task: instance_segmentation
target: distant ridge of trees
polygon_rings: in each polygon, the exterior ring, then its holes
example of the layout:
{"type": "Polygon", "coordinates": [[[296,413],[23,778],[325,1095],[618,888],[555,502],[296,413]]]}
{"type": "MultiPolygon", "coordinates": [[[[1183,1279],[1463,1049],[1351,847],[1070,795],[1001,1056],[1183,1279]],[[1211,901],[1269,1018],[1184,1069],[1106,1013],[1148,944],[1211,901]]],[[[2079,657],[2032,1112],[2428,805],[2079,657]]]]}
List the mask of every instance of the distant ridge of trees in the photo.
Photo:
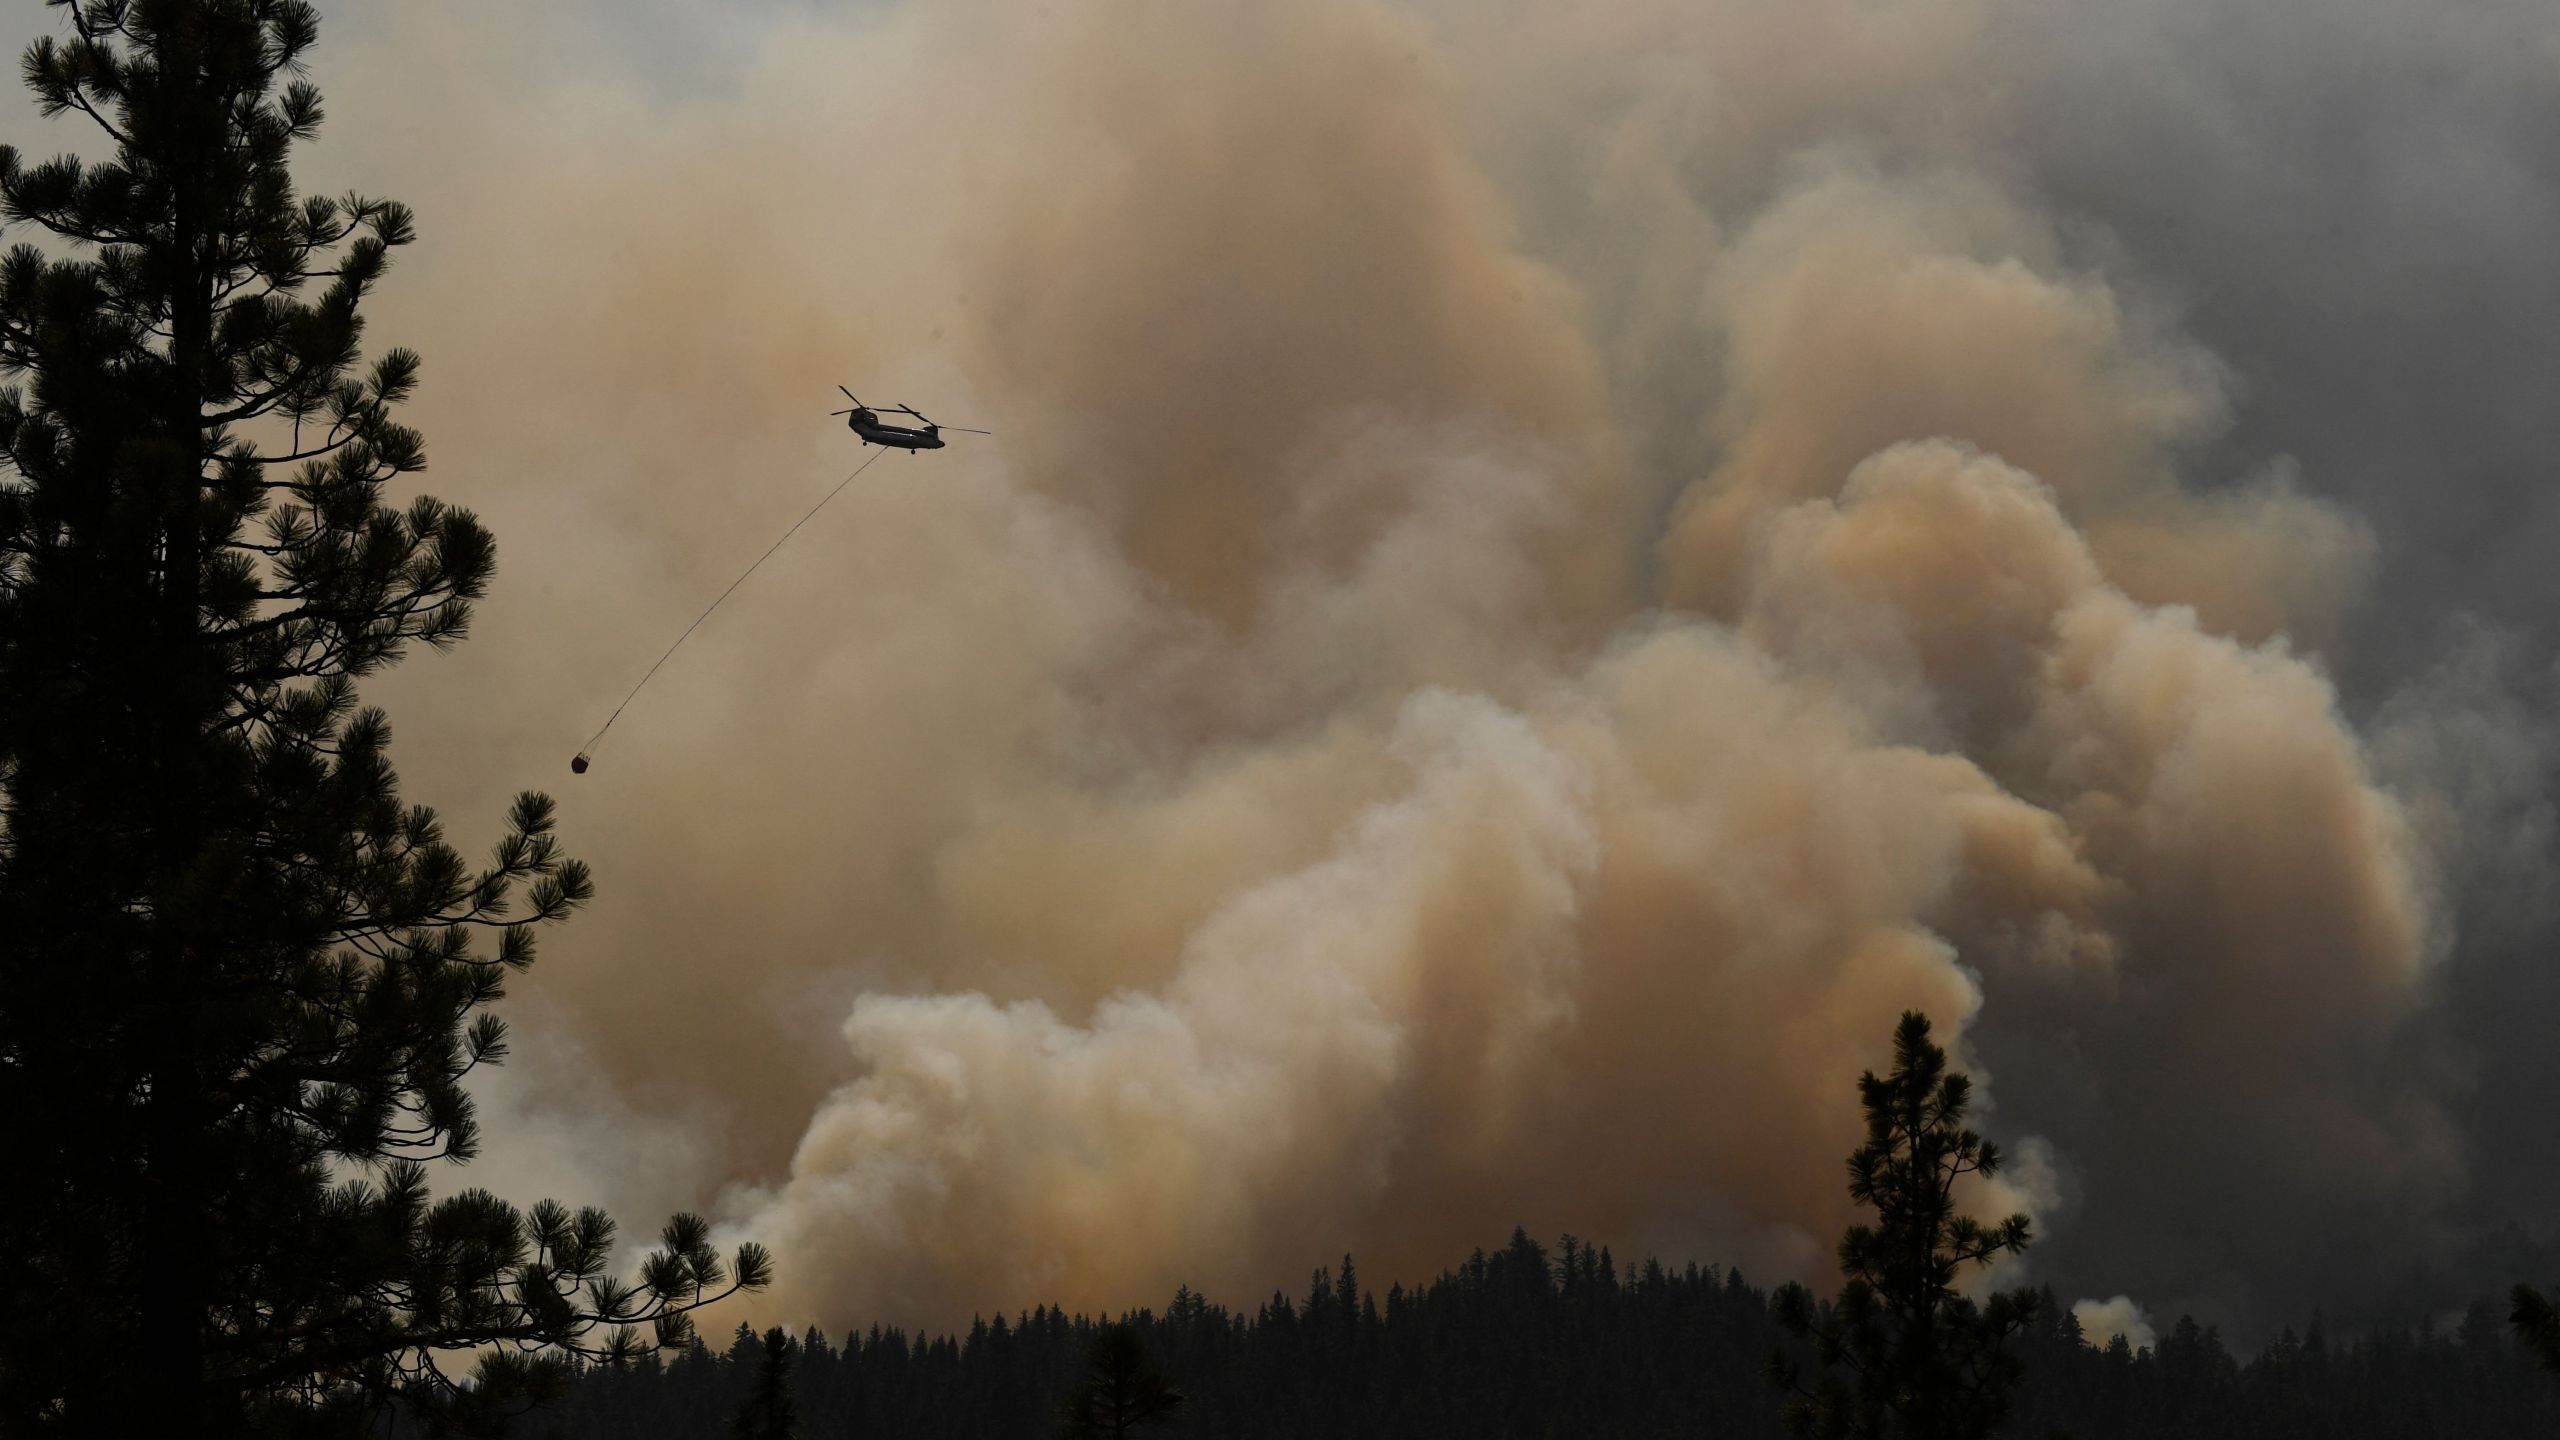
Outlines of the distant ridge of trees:
{"type": "MultiPolygon", "coordinates": [[[[1763,1376],[1771,1348],[1791,1344],[1766,1293],[1729,1268],[1616,1263],[1609,1250],[1567,1236],[1552,1250],[1516,1230],[1509,1243],[1417,1287],[1391,1286],[1383,1297],[1356,1285],[1352,1266],[1314,1271],[1307,1291],[1235,1311],[1184,1288],[1164,1307],[1121,1316],[1188,1400],[1181,1414],[1143,1432],[1153,1440],[1393,1437],[1782,1437],[1781,1398],[1763,1376]]],[[[2022,1368],[2005,1434],[2029,1440],[2330,1440],[2334,1437],[2516,1436],[2560,1433],[2560,1389],[2519,1344],[2499,1305],[2484,1297],[2450,1330],[2421,1325],[2333,1341],[2319,1325],[2282,1332],[2253,1355],[2234,1355],[2215,1330],[2182,1318],[2150,1349],[2089,1342],[2063,1299],[2047,1291],[2010,1345],[2022,1368]]],[[[805,1440],[1051,1437],[1106,1319],[1047,1308],[978,1320],[963,1334],[926,1334],[876,1326],[838,1339],[813,1329],[797,1337],[792,1389],[805,1440]]],[[[582,1371],[561,1402],[518,1423],[523,1440],[688,1440],[722,1434],[761,1373],[765,1341],[742,1327],[724,1352],[697,1342],[665,1359],[582,1371]]]]}

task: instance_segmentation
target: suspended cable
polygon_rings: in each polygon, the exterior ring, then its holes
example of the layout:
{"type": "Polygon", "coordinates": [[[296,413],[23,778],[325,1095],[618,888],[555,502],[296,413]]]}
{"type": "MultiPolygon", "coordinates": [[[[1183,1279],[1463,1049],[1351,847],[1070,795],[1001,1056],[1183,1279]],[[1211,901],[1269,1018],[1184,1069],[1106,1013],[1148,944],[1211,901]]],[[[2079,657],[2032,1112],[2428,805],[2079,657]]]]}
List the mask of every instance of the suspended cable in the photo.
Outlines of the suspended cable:
{"type": "Polygon", "coordinates": [[[888,451],[883,449],[871,455],[806,512],[694,619],[632,688],[607,720],[573,758],[571,767],[574,773],[584,774],[590,764],[590,754],[630,702],[695,630],[803,525],[888,451]]]}

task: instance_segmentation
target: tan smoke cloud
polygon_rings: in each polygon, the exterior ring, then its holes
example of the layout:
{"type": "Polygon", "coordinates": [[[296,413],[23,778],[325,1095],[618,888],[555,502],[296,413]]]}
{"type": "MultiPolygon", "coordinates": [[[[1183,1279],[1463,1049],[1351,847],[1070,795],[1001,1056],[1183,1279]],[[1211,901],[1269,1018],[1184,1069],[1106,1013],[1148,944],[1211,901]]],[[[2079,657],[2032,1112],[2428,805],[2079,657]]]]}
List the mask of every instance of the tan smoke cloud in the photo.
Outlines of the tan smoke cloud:
{"type": "Polygon", "coordinates": [[[2277,649],[2245,650],[2108,588],[2043,486],[2015,469],[1943,442],[1892,448],[1854,471],[1839,501],[1805,501],[1771,528],[1772,565],[1739,633],[1700,623],[1645,626],[1513,706],[1426,687],[1374,736],[1391,769],[1375,800],[1313,862],[1245,890],[1191,933],[1169,980],[1106,998],[1083,1023],[981,994],[860,1000],[844,1030],[862,1075],[822,1106],[783,1187],[760,1197],[745,1223],[805,1258],[785,1297],[812,1312],[930,1313],[938,1295],[1036,1292],[1115,1304],[1185,1281],[1245,1291],[1339,1239],[1399,1272],[1431,1264],[1448,1239],[1521,1220],[1682,1241],[1755,1264],[1807,1269],[1845,1213],[1827,1157],[1854,1145],[1857,1119],[1841,1075],[1911,1005],[1958,1024],[2010,980],[2069,992],[2096,1019],[2132,985],[2172,984],[2169,1049],[2114,1107],[2119,1125],[2164,1121],[2273,1060],[2283,1094],[2221,1122],[2235,1144],[2279,1144],[2306,1121],[2330,1129],[2304,1183],[2338,1187],[2381,1154],[2439,1148],[2421,1113],[2366,1116],[2336,1064],[2379,1042],[2414,984],[2419,920],[2394,808],[2367,785],[2317,675],[2277,649]],[[1896,741],[1895,730],[1948,733],[1923,703],[1962,703],[1999,732],[1975,743],[2050,808],[2020,800],[1971,759],[1896,741]],[[2282,928],[2312,924],[2326,1004],[2281,992],[2306,978],[2282,928]],[[1986,591],[1968,553],[2005,541],[2016,586],[1986,591]],[[2119,975],[2122,951],[2167,924],[2145,974],[2119,975]],[[2305,917],[2305,886],[2328,895],[2326,919],[2305,917]]]}
{"type": "Polygon", "coordinates": [[[2211,629],[2252,639],[2285,633],[2311,645],[2331,641],[2371,547],[2359,525],[2274,479],[2205,499],[2185,494],[2169,469],[2175,453],[2222,422],[2224,385],[2212,360],[2182,343],[2140,333],[2102,281],[2063,273],[2049,225],[1961,173],[1890,183],[1856,165],[1821,158],[1736,244],[1714,280],[1712,302],[1730,340],[1729,386],[1716,419],[1726,458],[1682,496],[1664,543],[1667,600],[1727,614],[1751,579],[1752,530],[1785,502],[1830,492],[1861,457],[1897,440],[1947,434],[1983,446],[2044,479],[2064,496],[2110,579],[2143,601],[2192,605],[2211,629]]]}
{"type": "MultiPolygon", "coordinates": [[[[1231,622],[1252,615],[1276,573],[1344,564],[1394,511],[1403,489],[1392,471],[1309,485],[1306,456],[1352,414],[1480,420],[1519,440],[1592,443],[1606,437],[1597,368],[1575,323],[1575,299],[1554,274],[1511,248],[1503,203],[1457,149],[1440,80],[1416,30],[1367,5],[1202,6],[1169,3],[1114,10],[1063,9],[1025,26],[1015,117],[1035,117],[1042,144],[990,146],[969,168],[990,193],[961,249],[983,322],[954,337],[973,374],[1037,422],[1016,450],[1037,484],[1105,515],[1125,552],[1185,606],[1231,622]]],[[[1560,614],[1587,623],[1623,609],[1616,476],[1604,452],[1546,477],[1558,528],[1530,539],[1529,555],[1560,614]]],[[[983,20],[1012,33],[1019,14],[999,6],[983,20]]]]}
{"type": "MultiPolygon", "coordinates": [[[[1725,5],[1708,24],[1767,41],[1765,74],[1698,111],[1648,99],[1616,127],[1601,201],[1654,217],[1593,252],[1642,282],[1599,294],[1523,229],[1558,203],[1468,88],[1486,69],[1368,0],[1285,6],[986,2],[779,21],[733,87],[677,97],[478,67],[451,15],[386,11],[330,73],[348,170],[422,207],[429,253],[393,285],[376,332],[426,351],[435,490],[490,514],[509,565],[472,644],[386,683],[412,785],[461,826],[564,758],[710,594],[858,462],[820,418],[836,378],[999,435],[870,469],[694,638],[564,797],[604,894],[527,982],[584,1046],[592,1077],[507,1103],[524,1128],[675,1115],[657,1159],[781,1256],[776,1319],[948,1321],[985,1307],[1157,1303],[1178,1282],[1241,1300],[1349,1248],[1372,1276],[1419,1276],[1518,1223],[1817,1279],[1846,1210],[1837,1165],[1859,1133],[1852,1081],[1915,1005],[1959,1044],[2021,1166],[1982,1201],[2120,1240],[2125,1272],[2086,1289],[2154,1295],[2216,1270],[2268,1275],[2291,1206],[2423,1215],[2461,1172],[2425,1091],[2375,1074],[2425,983],[2427,865],[2317,664],[2366,562],[2361,528],[2277,479],[2201,493],[2180,467],[2228,408],[2217,366],[2128,304],[1986,171],[1826,147],[1762,159],[1763,193],[1721,216],[1677,179],[1688,145],[1729,157],[1816,143],[1819,48],[1775,44],[1775,9],[1725,5]],[[2269,1202],[2220,1237],[2187,1233],[2236,1170],[2269,1202]],[[1712,355],[1690,394],[1623,373],[1687,348],[1712,355]],[[1713,457],[1670,477],[1630,459],[1681,451],[1649,426],[1688,425],[1713,457]]],[[[1548,99],[1623,61],[1661,96],[1641,26],[1586,39],[1548,99]]],[[[1923,45],[1858,49],[1879,72],[1957,62],[1978,34],[1962,8],[1923,45]]]]}

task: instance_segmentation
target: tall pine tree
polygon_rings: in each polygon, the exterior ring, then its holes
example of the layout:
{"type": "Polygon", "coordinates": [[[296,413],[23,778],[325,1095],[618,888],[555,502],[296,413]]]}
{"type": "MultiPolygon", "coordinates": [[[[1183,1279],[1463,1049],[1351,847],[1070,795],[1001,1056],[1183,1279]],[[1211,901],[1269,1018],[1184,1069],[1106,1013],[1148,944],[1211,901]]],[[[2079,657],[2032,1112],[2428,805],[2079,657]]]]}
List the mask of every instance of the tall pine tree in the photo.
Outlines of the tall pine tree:
{"type": "MultiPolygon", "coordinates": [[[[748,1394],[731,1417],[730,1432],[735,1440],[798,1440],[799,1422],[793,1378],[799,1348],[783,1329],[775,1326],[765,1331],[755,1346],[755,1372],[748,1394]]],[[[733,1347],[733,1354],[746,1346],[733,1347]]]]}
{"type": "Polygon", "coordinates": [[[2545,1369],[2560,1375],[2560,1307],[2531,1285],[2517,1285],[2511,1292],[2510,1322],[2523,1345],[2545,1369]]]}
{"type": "Polygon", "coordinates": [[[467,863],[427,809],[401,803],[381,712],[358,706],[355,683],[421,644],[457,642],[493,569],[492,539],[470,514],[423,496],[394,504],[425,460],[419,435],[393,418],[417,381],[418,357],[396,348],[364,360],[360,306],[413,226],[396,202],[296,196],[287,158],[321,124],[320,96],[301,71],[318,23],[303,0],[51,0],[69,33],[30,46],[22,67],[44,115],[76,120],[97,159],[0,157],[0,394],[0,1075],[0,1102],[19,1179],[0,1190],[0,1432],[183,1436],[327,1431],[394,1398],[430,1420],[481,1419],[557,1383],[567,1354],[618,1355],[685,1336],[687,1309],[767,1274],[754,1246],[724,1265],[697,1218],[678,1217],[633,1285],[606,1273],[612,1222],[547,1203],[525,1215],[477,1190],[431,1202],[424,1164],[470,1158],[477,1138],[463,1077],[504,1053],[504,1027],[485,1009],[534,954],[534,932],[589,898],[588,872],[560,851],[547,798],[523,794],[485,864],[467,863]],[[438,1359],[477,1355],[477,1384],[451,1384],[438,1359]]]}
{"type": "Polygon", "coordinates": [[[1061,1408],[1061,1434],[1071,1440],[1124,1440],[1132,1431],[1174,1418],[1183,1408],[1187,1400],[1149,1353],[1137,1325],[1125,1321],[1101,1325],[1088,1349],[1084,1379],[1066,1396],[1061,1408]]]}
{"type": "Polygon", "coordinates": [[[2037,1311],[2035,1291],[1998,1292],[1979,1305],[1955,1290],[1961,1272],[2027,1247],[2029,1220],[2020,1214],[1988,1226],[1958,1212],[1955,1186],[1966,1176],[1994,1177],[2002,1164],[1999,1150],[1963,1124],[1970,1102],[1970,1077],[1950,1069],[1924,1015],[1905,1011],[1895,1033],[1893,1070],[1882,1078],[1868,1071],[1858,1081],[1869,1133],[1848,1163],[1850,1197],[1876,1212],[1876,1223],[1851,1226],[1838,1247],[1845,1283],[1836,1303],[1817,1309],[1803,1286],[1786,1286],[1772,1299],[1777,1318],[1790,1332],[1810,1341],[1824,1372],[1808,1386],[1794,1361],[1782,1352],[1771,1361],[1772,1379],[1793,1394],[1785,1414],[1790,1431],[1801,1440],[1982,1440],[2005,1419],[2020,1366],[2004,1345],[2037,1311]]]}

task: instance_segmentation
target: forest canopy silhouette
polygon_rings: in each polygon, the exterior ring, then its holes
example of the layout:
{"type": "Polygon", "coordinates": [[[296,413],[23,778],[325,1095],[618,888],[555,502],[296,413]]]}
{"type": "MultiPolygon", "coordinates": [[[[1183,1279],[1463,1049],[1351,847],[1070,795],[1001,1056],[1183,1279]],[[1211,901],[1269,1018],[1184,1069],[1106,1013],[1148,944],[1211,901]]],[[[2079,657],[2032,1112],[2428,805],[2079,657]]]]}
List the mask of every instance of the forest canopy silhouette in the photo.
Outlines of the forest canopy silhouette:
{"type": "Polygon", "coordinates": [[[974,1319],[965,1334],[934,1335],[875,1325],[832,1342],[824,1329],[738,1331],[723,1355],[696,1339],[671,1360],[588,1371],[544,1424],[565,1437],[702,1435],[726,1412],[734,1433],[1042,1434],[1123,1435],[1151,1430],[1197,1435],[1514,1436],[1562,1434],[1846,1437],[2438,1435],[2531,1434],[2560,1418],[2560,1367],[2550,1364],[2549,1305],[2520,1291],[2513,1334],[2488,1300],[2474,1301],[2449,1331],[2424,1322],[2333,1341],[2316,1318],[2302,1335],[2287,1325],[2251,1358],[2236,1357],[2217,1328],[2183,1315],[2161,1336],[2085,1328],[2109,1307],[2064,1306],[2049,1287],[1964,1294],[1965,1272],[2024,1252],[2031,1232],[2023,1215],[1984,1225],[1951,1203],[1965,1175],[1997,1172],[1998,1148],[1965,1127],[1970,1086],[1915,1012],[1896,1027],[1891,1071],[1858,1080],[1869,1138],[1849,1159],[1851,1195],[1870,1215],[1842,1236],[1839,1298],[1818,1301],[1797,1283],[1763,1292],[1734,1270],[1627,1261],[1568,1233],[1552,1252],[1522,1232],[1422,1286],[1368,1289],[1352,1257],[1313,1272],[1301,1299],[1277,1292],[1247,1314],[1180,1287],[1166,1307],[1095,1318],[1050,1306],[974,1319]]]}

